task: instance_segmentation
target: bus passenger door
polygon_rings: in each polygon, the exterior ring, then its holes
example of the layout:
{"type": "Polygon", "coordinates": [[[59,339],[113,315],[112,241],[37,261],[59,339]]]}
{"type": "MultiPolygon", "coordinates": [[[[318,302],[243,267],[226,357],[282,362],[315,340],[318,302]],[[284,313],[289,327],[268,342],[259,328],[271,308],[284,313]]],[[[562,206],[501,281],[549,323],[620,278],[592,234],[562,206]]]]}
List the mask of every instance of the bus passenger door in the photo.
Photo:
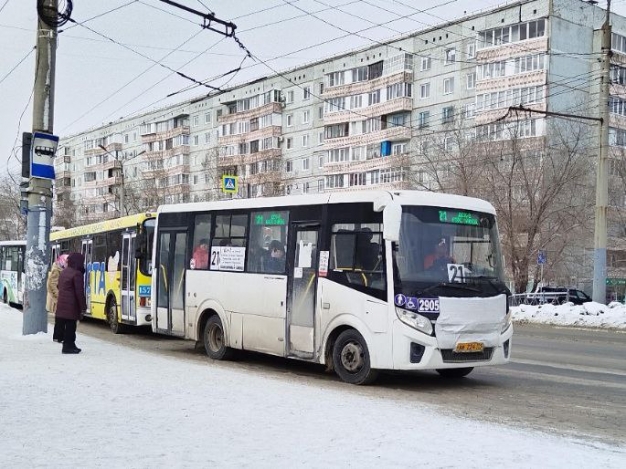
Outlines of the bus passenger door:
{"type": "Polygon", "coordinates": [[[296,225],[292,231],[295,235],[290,236],[291,242],[288,250],[289,256],[293,256],[290,263],[292,267],[288,273],[290,280],[288,289],[286,338],[288,355],[303,358],[314,358],[316,296],[317,288],[317,273],[319,225],[311,226],[300,226],[296,225]]]}
{"type": "Polygon", "coordinates": [[[93,239],[83,239],[81,247],[81,252],[85,260],[85,293],[87,305],[87,310],[86,315],[92,315],[91,306],[91,279],[95,277],[95,274],[91,272],[92,264],[92,255],[93,239]]]}
{"type": "Polygon", "coordinates": [[[184,301],[187,237],[186,231],[168,230],[159,232],[158,244],[157,265],[153,273],[157,278],[157,293],[156,326],[157,332],[184,337],[185,333],[185,324],[184,301]]]}
{"type": "Polygon", "coordinates": [[[135,288],[136,268],[136,260],[134,254],[134,249],[136,237],[136,233],[124,233],[122,243],[120,284],[121,282],[121,302],[122,306],[121,313],[122,319],[129,321],[136,322],[135,288]]]}

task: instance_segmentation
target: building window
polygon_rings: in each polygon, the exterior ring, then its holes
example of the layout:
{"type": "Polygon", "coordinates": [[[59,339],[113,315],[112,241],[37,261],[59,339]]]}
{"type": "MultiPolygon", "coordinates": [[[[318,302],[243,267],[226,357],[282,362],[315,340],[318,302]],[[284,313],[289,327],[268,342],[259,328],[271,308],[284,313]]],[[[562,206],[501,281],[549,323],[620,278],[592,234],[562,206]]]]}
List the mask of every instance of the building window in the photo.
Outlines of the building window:
{"type": "Polygon", "coordinates": [[[211,137],[211,136],[210,132],[206,132],[204,135],[205,144],[206,144],[210,143],[211,137]]]}
{"type": "Polygon", "coordinates": [[[368,105],[372,105],[380,103],[380,90],[376,90],[376,91],[369,93],[368,100],[368,105]]]}
{"type": "Polygon", "coordinates": [[[444,61],[444,65],[449,65],[454,63],[455,61],[455,56],[456,52],[455,48],[445,49],[444,61]]]}
{"type": "Polygon", "coordinates": [[[319,156],[318,161],[318,168],[323,168],[324,162],[324,156],[319,156]]]}
{"type": "Polygon", "coordinates": [[[466,85],[468,90],[470,89],[474,89],[475,87],[476,77],[476,73],[474,72],[466,75],[466,85]]]}
{"type": "Polygon", "coordinates": [[[453,93],[454,91],[454,78],[453,77],[444,79],[443,84],[443,93],[444,95],[453,93]]]}
{"type": "Polygon", "coordinates": [[[303,88],[303,99],[305,100],[309,100],[311,96],[311,90],[310,86],[307,86],[303,88]]]}
{"type": "Polygon", "coordinates": [[[289,127],[293,126],[293,116],[292,114],[288,114],[286,117],[287,121],[287,127],[289,127]]]}
{"type": "Polygon", "coordinates": [[[467,58],[470,59],[475,57],[476,53],[476,43],[474,42],[470,42],[467,46],[467,58]]]}
{"type": "Polygon", "coordinates": [[[286,161],[286,172],[291,173],[293,170],[293,162],[291,160],[287,160],[289,161],[286,161]]]}
{"type": "Polygon", "coordinates": [[[310,121],[310,111],[308,110],[304,110],[302,116],[302,123],[304,124],[308,124],[310,121]]]}
{"type": "Polygon", "coordinates": [[[293,103],[294,101],[294,91],[288,91],[287,94],[287,103],[293,103]]]}
{"type": "Polygon", "coordinates": [[[421,71],[425,71],[430,70],[431,66],[431,57],[429,56],[425,56],[427,57],[421,57],[421,64],[420,69],[421,71]]]}
{"type": "Polygon", "coordinates": [[[193,126],[198,126],[199,124],[199,116],[194,116],[193,119],[193,126]]]}
{"type": "Polygon", "coordinates": [[[465,118],[473,118],[475,113],[474,111],[475,107],[475,103],[465,104],[465,118]]]}
{"type": "Polygon", "coordinates": [[[199,136],[197,135],[196,134],[193,138],[193,144],[194,146],[198,146],[199,144],[199,136]]]}
{"type": "Polygon", "coordinates": [[[293,145],[293,141],[292,138],[287,138],[287,142],[286,143],[287,149],[291,149],[293,145]]]}
{"type": "Polygon", "coordinates": [[[324,91],[324,83],[322,82],[321,81],[318,85],[319,94],[321,95],[324,91]]]}
{"type": "Polygon", "coordinates": [[[324,182],[325,183],[324,179],[320,179],[319,181],[318,179],[318,192],[320,193],[324,192],[325,186],[324,182]]]}
{"type": "Polygon", "coordinates": [[[324,133],[323,131],[318,133],[318,144],[323,144],[324,140],[324,133]]]}
{"type": "Polygon", "coordinates": [[[319,119],[323,119],[323,110],[324,110],[323,106],[319,106],[318,109],[318,117],[319,119]]]}
{"type": "Polygon", "coordinates": [[[302,159],[302,170],[304,171],[308,171],[310,168],[310,160],[309,158],[306,158],[302,159]]]}
{"type": "Polygon", "coordinates": [[[428,127],[429,123],[430,113],[429,111],[422,111],[424,112],[420,112],[418,116],[419,120],[419,128],[423,128],[428,127]]]}
{"type": "Polygon", "coordinates": [[[205,114],[205,124],[207,124],[211,123],[211,114],[210,112],[205,114]]]}
{"type": "Polygon", "coordinates": [[[442,123],[448,123],[453,122],[454,118],[454,108],[453,106],[449,106],[444,108],[443,107],[442,116],[442,123]]]}
{"type": "Polygon", "coordinates": [[[309,145],[309,135],[307,134],[302,136],[302,147],[308,147],[309,145]]]}
{"type": "Polygon", "coordinates": [[[430,95],[430,83],[424,83],[420,85],[420,97],[421,99],[428,98],[430,95]]]}

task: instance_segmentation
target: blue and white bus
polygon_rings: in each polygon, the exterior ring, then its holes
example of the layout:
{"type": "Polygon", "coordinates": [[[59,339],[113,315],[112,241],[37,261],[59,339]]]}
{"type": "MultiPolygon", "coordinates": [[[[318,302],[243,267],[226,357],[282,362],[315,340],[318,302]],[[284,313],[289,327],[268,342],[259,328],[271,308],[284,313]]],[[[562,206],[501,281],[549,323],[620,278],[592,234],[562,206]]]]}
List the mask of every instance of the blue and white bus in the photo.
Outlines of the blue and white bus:
{"type": "Polygon", "coordinates": [[[325,364],[347,382],[357,384],[372,382],[379,370],[435,370],[445,377],[463,377],[475,367],[507,363],[510,359],[512,328],[495,212],[491,204],[475,198],[418,191],[359,191],[351,192],[166,205],[158,209],[153,256],[152,299],[152,331],[201,342],[212,359],[225,359],[233,349],[248,350],[325,364]]]}
{"type": "Polygon", "coordinates": [[[25,259],[26,241],[0,241],[0,299],[6,304],[11,304],[23,307],[25,275],[25,259]]]}

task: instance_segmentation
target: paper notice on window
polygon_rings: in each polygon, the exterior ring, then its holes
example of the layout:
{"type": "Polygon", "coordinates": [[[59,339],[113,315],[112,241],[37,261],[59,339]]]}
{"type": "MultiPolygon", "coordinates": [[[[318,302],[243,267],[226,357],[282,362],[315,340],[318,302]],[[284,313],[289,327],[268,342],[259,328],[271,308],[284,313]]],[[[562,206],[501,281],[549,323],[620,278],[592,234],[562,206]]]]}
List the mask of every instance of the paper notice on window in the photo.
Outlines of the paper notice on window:
{"type": "Polygon", "coordinates": [[[319,266],[318,273],[320,277],[326,277],[328,272],[329,255],[329,251],[320,251],[319,262],[319,266]]]}
{"type": "Polygon", "coordinates": [[[302,240],[300,240],[299,246],[298,267],[303,268],[311,268],[312,264],[312,251],[313,247],[312,243],[306,243],[302,240]]]}
{"type": "Polygon", "coordinates": [[[301,267],[295,267],[294,270],[294,278],[302,278],[303,276],[303,268],[301,267]]]}
{"type": "Polygon", "coordinates": [[[210,270],[233,271],[244,271],[245,261],[245,255],[246,249],[245,247],[225,246],[213,246],[211,249],[210,270]]]}

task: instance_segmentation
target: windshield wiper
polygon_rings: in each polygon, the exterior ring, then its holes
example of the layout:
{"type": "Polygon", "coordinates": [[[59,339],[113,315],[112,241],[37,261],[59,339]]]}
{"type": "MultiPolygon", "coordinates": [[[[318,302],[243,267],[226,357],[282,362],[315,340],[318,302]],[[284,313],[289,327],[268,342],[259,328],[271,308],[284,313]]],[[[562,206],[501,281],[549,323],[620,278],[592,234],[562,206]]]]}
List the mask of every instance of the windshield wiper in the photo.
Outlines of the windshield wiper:
{"type": "Polygon", "coordinates": [[[458,283],[440,282],[440,283],[430,286],[422,290],[415,293],[414,296],[419,296],[424,294],[437,288],[453,288],[480,293],[481,290],[462,284],[458,283]]]}
{"type": "Polygon", "coordinates": [[[503,293],[507,294],[507,296],[511,294],[510,290],[505,286],[503,281],[496,282],[493,280],[499,280],[498,277],[482,275],[467,277],[467,279],[472,280],[486,280],[489,285],[493,288],[496,293],[503,293]],[[500,282],[503,286],[503,289],[499,284],[500,282]]]}

